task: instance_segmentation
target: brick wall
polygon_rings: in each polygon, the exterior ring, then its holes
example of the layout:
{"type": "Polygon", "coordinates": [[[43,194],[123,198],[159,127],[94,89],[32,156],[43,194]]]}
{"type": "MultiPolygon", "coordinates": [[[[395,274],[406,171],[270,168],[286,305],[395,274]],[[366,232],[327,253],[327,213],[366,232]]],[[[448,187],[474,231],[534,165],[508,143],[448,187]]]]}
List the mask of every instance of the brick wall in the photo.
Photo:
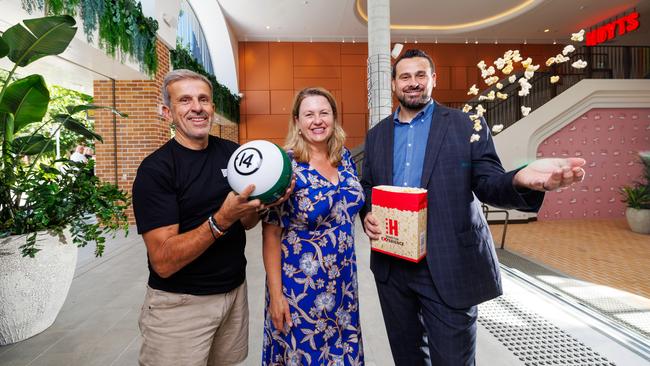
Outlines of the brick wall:
{"type": "MultiPolygon", "coordinates": [[[[170,125],[159,115],[162,102],[161,88],[165,74],[170,70],[169,50],[158,40],[157,48],[159,65],[158,71],[152,80],[115,80],[115,106],[121,112],[128,114],[128,118],[116,117],[116,129],[114,129],[113,114],[105,111],[98,111],[95,115],[95,130],[104,138],[104,143],[96,143],[96,173],[102,180],[115,183],[117,166],[117,183],[120,188],[130,193],[133,181],[141,161],[171,138],[170,125]],[[118,137],[116,145],[114,136],[118,137]]],[[[113,106],[113,80],[95,80],[94,85],[94,103],[98,105],[113,106]]],[[[240,139],[238,125],[226,120],[223,124],[214,124],[211,134],[236,142],[240,139]]],[[[128,211],[130,223],[135,223],[131,207],[128,211]]],[[[225,120],[220,115],[218,120],[225,120]]]]}
{"type": "MultiPolygon", "coordinates": [[[[152,80],[95,80],[94,85],[94,104],[108,106],[113,106],[113,82],[115,86],[115,106],[119,111],[128,114],[128,118],[117,117],[114,130],[113,116],[110,112],[98,111],[95,116],[95,130],[104,138],[104,143],[96,143],[96,173],[102,180],[115,183],[116,169],[118,186],[130,193],[132,184],[140,162],[148,155],[170,139],[170,125],[159,116],[159,107],[162,102],[161,86],[164,76],[170,69],[169,56],[169,51],[159,40],[157,46],[159,64],[157,73],[152,80]]],[[[128,211],[130,222],[134,223],[132,208],[128,211]]]]}

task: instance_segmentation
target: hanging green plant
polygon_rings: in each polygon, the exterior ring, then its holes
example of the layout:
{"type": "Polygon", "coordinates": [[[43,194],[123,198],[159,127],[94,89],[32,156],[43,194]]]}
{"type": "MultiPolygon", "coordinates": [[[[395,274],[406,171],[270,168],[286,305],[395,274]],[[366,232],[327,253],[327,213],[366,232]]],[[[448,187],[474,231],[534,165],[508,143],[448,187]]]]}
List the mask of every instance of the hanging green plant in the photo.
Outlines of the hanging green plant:
{"type": "Polygon", "coordinates": [[[213,88],[213,99],[217,112],[232,121],[238,123],[240,119],[240,97],[231,93],[227,87],[219,83],[214,75],[207,72],[201,64],[193,58],[188,49],[183,46],[182,44],[178,43],[175,50],[170,50],[170,60],[174,69],[187,69],[198,73],[205,76],[211,81],[213,88]]]}
{"type": "Polygon", "coordinates": [[[156,49],[156,44],[158,24],[155,19],[144,16],[140,2],[133,0],[22,0],[22,7],[29,12],[45,8],[48,15],[59,15],[66,14],[74,16],[79,13],[83,21],[83,28],[88,42],[92,41],[95,30],[99,29],[99,46],[114,58],[118,51],[135,59],[140,63],[141,67],[147,74],[152,75],[156,72],[158,63],[156,49]]]}

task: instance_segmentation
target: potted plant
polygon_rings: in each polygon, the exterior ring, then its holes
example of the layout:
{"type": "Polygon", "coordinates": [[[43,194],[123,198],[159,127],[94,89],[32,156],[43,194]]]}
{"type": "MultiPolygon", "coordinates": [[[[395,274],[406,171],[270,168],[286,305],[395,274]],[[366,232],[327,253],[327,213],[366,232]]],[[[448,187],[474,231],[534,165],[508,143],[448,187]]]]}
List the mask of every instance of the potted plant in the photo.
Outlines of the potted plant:
{"type": "Polygon", "coordinates": [[[76,265],[77,247],[95,241],[97,257],[102,254],[106,235],[129,229],[125,211],[128,206],[128,196],[114,185],[102,182],[93,174],[93,163],[75,163],[67,159],[55,159],[53,138],[58,129],[67,129],[85,138],[101,141],[101,137],[85,127],[75,116],[79,113],[100,107],[89,105],[68,106],[65,113],[55,114],[52,119],[44,120],[50,99],[49,93],[42,75],[30,75],[14,81],[15,71],[45,56],[59,54],[65,50],[76,33],[75,20],[69,16],[53,16],[27,20],[6,30],[0,38],[0,59],[7,57],[15,65],[0,83],[0,345],[10,344],[32,336],[44,330],[53,323],[67,295],[76,265]],[[96,221],[87,220],[88,215],[97,216],[96,221]],[[76,245],[60,245],[70,241],[76,245]]]}
{"type": "Polygon", "coordinates": [[[628,223],[632,231],[644,234],[650,234],[650,151],[638,153],[644,168],[644,178],[645,182],[641,181],[635,182],[634,185],[621,187],[621,192],[623,196],[623,202],[627,203],[626,218],[628,223]]]}

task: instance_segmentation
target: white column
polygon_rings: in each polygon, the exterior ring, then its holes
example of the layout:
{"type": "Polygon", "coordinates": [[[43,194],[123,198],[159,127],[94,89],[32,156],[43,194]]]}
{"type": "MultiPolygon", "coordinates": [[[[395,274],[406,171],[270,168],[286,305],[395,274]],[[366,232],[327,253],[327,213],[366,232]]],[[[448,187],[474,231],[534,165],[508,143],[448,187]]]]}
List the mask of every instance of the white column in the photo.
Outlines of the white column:
{"type": "Polygon", "coordinates": [[[369,127],[372,127],[391,113],[392,107],[391,88],[390,40],[390,0],[367,0],[368,12],[368,66],[367,70],[368,74],[368,107],[370,112],[369,127]]]}

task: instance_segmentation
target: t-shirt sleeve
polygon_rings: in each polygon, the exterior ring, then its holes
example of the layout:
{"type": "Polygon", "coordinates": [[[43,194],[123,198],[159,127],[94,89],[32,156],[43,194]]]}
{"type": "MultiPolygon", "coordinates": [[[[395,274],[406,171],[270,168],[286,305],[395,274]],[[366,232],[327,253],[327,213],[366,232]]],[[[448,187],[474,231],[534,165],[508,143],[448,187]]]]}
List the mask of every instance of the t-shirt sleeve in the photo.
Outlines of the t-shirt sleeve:
{"type": "Polygon", "coordinates": [[[178,206],[177,195],[173,188],[172,180],[170,175],[165,173],[163,169],[159,169],[152,166],[142,165],[138,170],[133,186],[132,195],[133,207],[138,233],[142,234],[156,228],[167,226],[179,223],[179,210],[178,206]]]}

